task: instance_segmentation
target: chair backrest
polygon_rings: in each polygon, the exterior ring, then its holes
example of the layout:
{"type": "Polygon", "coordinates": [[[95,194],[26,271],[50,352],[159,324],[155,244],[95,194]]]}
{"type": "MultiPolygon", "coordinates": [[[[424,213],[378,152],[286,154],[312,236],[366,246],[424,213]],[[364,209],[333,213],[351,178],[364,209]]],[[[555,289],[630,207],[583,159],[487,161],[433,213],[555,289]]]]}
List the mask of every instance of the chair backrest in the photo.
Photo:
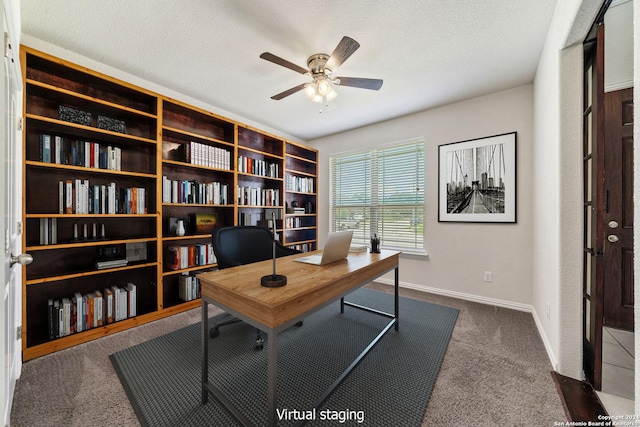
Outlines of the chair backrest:
{"type": "MultiPolygon", "coordinates": [[[[220,269],[271,259],[273,255],[273,236],[270,230],[264,227],[250,226],[234,226],[221,228],[214,233],[212,242],[215,255],[217,259],[218,267],[220,269]]],[[[276,242],[276,257],[286,256],[299,253],[299,251],[287,248],[278,242],[276,242]]]]}

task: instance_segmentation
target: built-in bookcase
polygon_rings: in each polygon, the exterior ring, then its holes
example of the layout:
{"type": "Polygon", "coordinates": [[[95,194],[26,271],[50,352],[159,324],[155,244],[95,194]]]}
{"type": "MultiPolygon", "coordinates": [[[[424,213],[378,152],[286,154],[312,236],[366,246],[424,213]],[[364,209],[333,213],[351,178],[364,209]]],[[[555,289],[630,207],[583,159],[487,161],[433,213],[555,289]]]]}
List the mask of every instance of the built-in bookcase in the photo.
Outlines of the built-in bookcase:
{"type": "Polygon", "coordinates": [[[285,202],[286,210],[285,221],[284,242],[287,246],[304,251],[317,250],[317,151],[288,141],[285,146],[285,186],[286,198],[285,202]]]}
{"type": "Polygon", "coordinates": [[[23,247],[35,260],[23,270],[23,360],[27,360],[198,306],[197,273],[215,268],[210,239],[215,228],[241,224],[271,225],[269,221],[275,214],[277,231],[283,243],[303,249],[316,249],[317,151],[93,71],[24,46],[21,51],[24,86],[23,168],[23,247]],[[183,221],[184,233],[177,231],[177,221],[183,221]],[[298,209],[313,206],[303,213],[298,209]]]}
{"type": "Polygon", "coordinates": [[[163,290],[160,304],[162,308],[179,307],[185,303],[180,288],[186,276],[195,277],[197,273],[216,267],[211,245],[213,228],[234,224],[234,192],[235,124],[206,112],[175,101],[163,100],[162,105],[162,238],[163,259],[162,276],[163,290]],[[183,221],[184,235],[177,235],[176,221],[183,221]]]}

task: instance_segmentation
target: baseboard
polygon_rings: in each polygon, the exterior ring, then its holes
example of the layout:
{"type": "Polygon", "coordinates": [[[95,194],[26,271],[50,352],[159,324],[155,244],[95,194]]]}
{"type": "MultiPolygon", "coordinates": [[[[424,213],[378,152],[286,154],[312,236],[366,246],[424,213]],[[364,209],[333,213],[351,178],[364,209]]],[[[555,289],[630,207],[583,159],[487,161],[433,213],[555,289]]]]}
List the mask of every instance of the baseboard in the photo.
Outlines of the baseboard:
{"type": "MultiPolygon", "coordinates": [[[[531,313],[533,317],[536,327],[539,333],[553,369],[557,371],[557,360],[544,330],[534,306],[526,304],[518,303],[459,292],[410,283],[401,281],[399,284],[400,287],[454,298],[474,302],[531,313]]],[[[391,279],[379,278],[375,282],[393,286],[395,282],[391,279]]]]}

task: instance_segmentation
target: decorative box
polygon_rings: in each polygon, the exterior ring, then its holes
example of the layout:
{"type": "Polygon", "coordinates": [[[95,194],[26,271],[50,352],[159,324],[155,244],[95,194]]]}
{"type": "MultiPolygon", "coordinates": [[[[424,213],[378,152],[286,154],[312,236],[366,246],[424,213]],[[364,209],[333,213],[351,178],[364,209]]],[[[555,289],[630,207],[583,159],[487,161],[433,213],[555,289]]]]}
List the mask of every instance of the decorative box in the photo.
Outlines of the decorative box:
{"type": "Polygon", "coordinates": [[[79,124],[87,126],[91,126],[91,113],[81,110],[67,106],[61,105],[59,107],[59,119],[65,121],[72,123],[79,124]]]}
{"type": "Polygon", "coordinates": [[[125,121],[116,119],[101,115],[97,115],[97,124],[98,128],[115,132],[125,133],[126,129],[125,121]]]}

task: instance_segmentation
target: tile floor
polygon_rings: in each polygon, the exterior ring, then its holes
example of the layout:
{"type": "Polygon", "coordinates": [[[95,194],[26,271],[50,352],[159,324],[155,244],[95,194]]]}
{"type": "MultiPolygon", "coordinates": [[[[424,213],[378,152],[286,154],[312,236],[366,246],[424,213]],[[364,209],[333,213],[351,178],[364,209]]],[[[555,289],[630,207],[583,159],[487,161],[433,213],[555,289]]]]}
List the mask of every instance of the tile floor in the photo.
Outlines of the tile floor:
{"type": "Polygon", "coordinates": [[[634,344],[634,333],[608,328],[604,328],[603,337],[603,372],[602,391],[597,394],[610,415],[625,415],[634,413],[634,361],[635,357],[634,344]]]}

